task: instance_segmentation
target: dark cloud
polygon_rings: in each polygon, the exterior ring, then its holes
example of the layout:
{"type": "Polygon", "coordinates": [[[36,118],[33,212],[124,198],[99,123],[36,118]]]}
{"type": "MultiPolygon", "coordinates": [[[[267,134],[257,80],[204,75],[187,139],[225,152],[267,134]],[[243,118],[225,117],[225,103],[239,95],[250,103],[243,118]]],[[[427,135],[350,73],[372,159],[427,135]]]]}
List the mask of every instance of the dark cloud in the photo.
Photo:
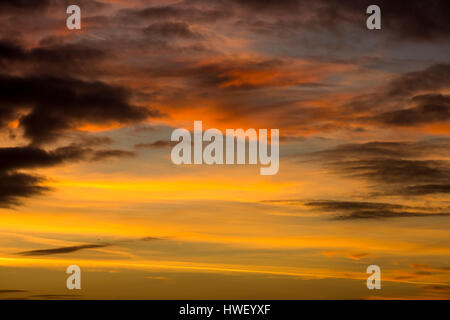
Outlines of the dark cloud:
{"type": "Polygon", "coordinates": [[[142,31],[148,36],[155,37],[153,36],[168,38],[173,38],[171,37],[177,38],[190,39],[201,38],[201,35],[191,30],[190,26],[184,22],[165,22],[161,23],[155,23],[150,25],[142,31]]]}
{"type": "Polygon", "coordinates": [[[62,294],[43,294],[41,295],[31,295],[27,298],[42,299],[54,300],[69,299],[79,299],[83,296],[82,295],[78,295],[62,294]]]}
{"type": "Polygon", "coordinates": [[[20,293],[29,292],[26,290],[22,290],[12,289],[10,290],[0,290],[0,293],[20,293]]]}
{"type": "Polygon", "coordinates": [[[397,142],[377,141],[358,144],[344,144],[325,150],[312,153],[307,156],[317,159],[322,159],[328,161],[334,161],[342,159],[349,160],[368,160],[372,159],[413,158],[424,156],[431,154],[440,155],[449,155],[450,151],[450,139],[435,139],[433,140],[415,142],[401,141],[397,142]]]}
{"type": "Polygon", "coordinates": [[[398,126],[413,126],[423,124],[429,124],[439,122],[446,122],[450,120],[450,96],[444,95],[427,95],[416,97],[412,100],[420,102],[420,105],[416,107],[388,112],[383,113],[375,117],[375,120],[387,125],[398,126]]]}
{"type": "MultiPolygon", "coordinates": [[[[93,161],[97,161],[117,157],[126,157],[135,156],[134,152],[112,149],[97,149],[90,147],[94,141],[88,139],[87,146],[73,144],[68,146],[62,147],[49,151],[31,146],[19,147],[0,148],[0,178],[2,182],[0,186],[0,207],[5,207],[7,208],[21,204],[18,199],[39,195],[51,189],[43,185],[45,178],[27,173],[18,172],[17,170],[39,168],[59,165],[67,162],[71,162],[80,160],[93,161]]],[[[101,139],[96,142],[105,142],[101,139]]]]}
{"type": "Polygon", "coordinates": [[[53,10],[65,13],[66,8],[70,5],[75,4],[79,6],[83,9],[89,12],[100,10],[109,6],[103,2],[94,0],[77,0],[75,3],[71,0],[2,0],[0,3],[0,15],[6,15],[11,13],[18,14],[38,14],[42,15],[51,10],[53,10]]]}
{"type": "Polygon", "coordinates": [[[136,153],[131,151],[121,150],[98,150],[93,152],[92,160],[95,161],[102,160],[110,158],[115,158],[120,157],[118,158],[127,157],[132,157],[136,156],[136,153]]]}
{"type": "Polygon", "coordinates": [[[411,264],[410,266],[411,268],[423,271],[431,272],[436,274],[437,273],[446,273],[450,272],[450,266],[437,267],[433,267],[426,264],[411,264]]]}
{"type": "Polygon", "coordinates": [[[143,241],[148,241],[161,240],[161,238],[153,237],[150,236],[146,237],[139,239],[143,241]]]}
{"type": "Polygon", "coordinates": [[[441,292],[450,293],[450,285],[427,285],[422,288],[426,291],[439,292],[441,292]]]}
{"type": "Polygon", "coordinates": [[[450,213],[445,212],[415,211],[413,210],[418,208],[413,208],[401,205],[386,203],[367,202],[349,201],[336,201],[329,200],[325,201],[318,201],[306,202],[305,205],[313,208],[319,210],[332,213],[334,215],[333,219],[340,220],[378,219],[393,218],[416,217],[445,216],[449,216],[450,213]]]}
{"type": "Polygon", "coordinates": [[[79,159],[84,155],[84,151],[76,147],[67,147],[59,148],[53,151],[47,151],[37,148],[27,146],[29,147],[20,147],[0,148],[0,170],[3,171],[32,168],[52,166],[59,164],[65,161],[79,159]]]}
{"type": "Polygon", "coordinates": [[[184,6],[173,4],[174,5],[158,6],[136,9],[123,9],[118,12],[118,18],[124,22],[135,23],[139,21],[149,21],[168,20],[185,21],[208,22],[213,22],[230,16],[230,12],[222,7],[221,9],[211,8],[207,8],[201,9],[194,6],[184,6]]]}
{"type": "Polygon", "coordinates": [[[89,249],[108,247],[114,245],[118,245],[132,241],[140,240],[143,241],[148,241],[163,240],[156,237],[148,236],[141,238],[137,239],[117,241],[112,243],[90,244],[81,245],[75,246],[62,247],[49,249],[42,249],[26,251],[17,253],[18,255],[31,256],[49,255],[58,254],[70,253],[82,250],[89,249]]]}
{"type": "Polygon", "coordinates": [[[7,208],[20,204],[19,198],[29,197],[39,195],[44,192],[49,190],[49,188],[41,185],[44,180],[43,178],[34,175],[22,173],[14,172],[10,173],[0,172],[0,179],[2,182],[0,185],[0,207],[7,208]]]}
{"type": "Polygon", "coordinates": [[[292,142],[298,142],[305,141],[306,139],[305,137],[301,136],[295,136],[283,135],[279,137],[279,141],[283,143],[292,142]]]}
{"type": "Polygon", "coordinates": [[[450,24],[447,13],[450,9],[450,3],[445,0],[433,0],[425,2],[418,0],[413,0],[406,2],[401,2],[386,0],[380,0],[375,3],[370,0],[342,1],[336,0],[321,0],[313,2],[306,0],[286,0],[282,1],[274,0],[231,0],[245,8],[262,22],[264,15],[271,16],[278,16],[285,22],[280,24],[269,23],[273,27],[285,27],[290,25],[294,28],[320,28],[334,30],[345,24],[351,24],[364,29],[367,17],[366,10],[369,5],[376,4],[381,8],[382,16],[382,30],[388,36],[397,40],[402,39],[417,41],[429,41],[437,39],[444,39],[450,37],[450,24]]]}
{"type": "MultiPolygon", "coordinates": [[[[277,67],[281,67],[285,63],[279,59],[270,59],[268,60],[228,60],[207,64],[191,70],[192,75],[202,80],[203,83],[219,87],[231,82],[239,82],[239,75],[241,75],[245,72],[255,72],[270,71],[277,67]]],[[[243,83],[244,84],[232,86],[232,88],[241,89],[251,85],[243,83]]]]}
{"type": "Polygon", "coordinates": [[[364,177],[382,183],[420,183],[443,182],[448,182],[450,178],[450,162],[443,160],[414,160],[392,159],[371,159],[373,160],[342,161],[331,164],[343,172],[353,176],[364,177]]]}
{"type": "Polygon", "coordinates": [[[97,70],[96,65],[107,56],[104,51],[98,48],[81,44],[63,44],[42,45],[29,49],[25,49],[22,44],[14,40],[0,39],[0,65],[5,70],[13,72],[19,68],[23,70],[29,70],[35,73],[61,76],[64,74],[68,75],[73,74],[91,74],[97,70]]]}
{"type": "Polygon", "coordinates": [[[290,200],[269,200],[263,201],[263,203],[276,204],[282,204],[296,207],[301,206],[301,213],[305,212],[303,206],[320,213],[333,220],[354,220],[379,219],[419,217],[450,216],[450,207],[429,206],[429,207],[410,206],[393,203],[360,201],[321,200],[310,201],[295,199],[290,200]]]}
{"type": "Polygon", "coordinates": [[[143,149],[147,148],[154,149],[165,148],[172,147],[178,143],[178,142],[162,140],[158,140],[154,142],[144,143],[135,144],[134,147],[134,148],[139,149],[143,149]]]}
{"type": "Polygon", "coordinates": [[[330,211],[344,211],[367,210],[372,210],[376,211],[385,210],[397,210],[406,208],[402,205],[391,204],[385,203],[363,202],[347,201],[332,201],[326,200],[328,201],[316,201],[306,202],[305,205],[313,207],[317,207],[323,210],[330,211]]]}
{"type": "MultiPolygon", "coordinates": [[[[411,117],[413,123],[419,121],[418,117],[422,115],[433,121],[437,114],[446,114],[448,111],[448,96],[439,94],[439,91],[450,87],[450,64],[435,64],[423,70],[405,73],[396,77],[380,88],[375,92],[357,96],[350,101],[343,105],[344,114],[353,115],[373,109],[375,111],[379,110],[382,112],[378,116],[364,117],[360,120],[367,121],[390,122],[393,124],[402,123],[401,116],[411,117]],[[405,107],[412,103],[419,106],[416,108],[405,107]]],[[[408,118],[403,122],[408,123],[408,118]]]]}
{"type": "Polygon", "coordinates": [[[450,64],[435,64],[423,70],[406,73],[397,77],[397,78],[393,80],[387,85],[385,94],[387,97],[398,96],[409,96],[424,91],[432,91],[450,87],[450,64]]]}
{"type": "Polygon", "coordinates": [[[69,161],[82,160],[86,160],[95,161],[113,157],[135,156],[135,152],[113,149],[98,150],[88,147],[82,147],[78,145],[70,145],[68,146],[62,147],[49,151],[31,146],[21,147],[0,148],[0,171],[7,171],[21,169],[26,169],[53,166],[69,161]]]}
{"type": "Polygon", "coordinates": [[[303,156],[309,161],[318,161],[329,168],[347,176],[366,180],[372,183],[374,188],[383,194],[400,195],[419,195],[445,193],[449,192],[448,182],[450,181],[450,160],[433,160],[433,157],[444,159],[450,155],[449,139],[441,139],[420,142],[372,142],[361,144],[348,144],[303,156]]]}
{"type": "Polygon", "coordinates": [[[18,118],[21,127],[24,131],[25,137],[29,138],[32,144],[27,146],[0,148],[0,175],[2,182],[0,189],[0,207],[10,207],[20,204],[19,199],[39,195],[50,189],[42,185],[44,178],[28,173],[18,172],[23,169],[32,169],[59,165],[65,163],[81,160],[94,161],[115,157],[133,156],[135,152],[113,149],[99,149],[94,146],[112,142],[107,138],[97,138],[84,135],[77,136],[78,142],[51,150],[46,150],[36,145],[56,140],[63,133],[82,123],[107,123],[111,121],[116,121],[121,123],[138,122],[152,115],[151,111],[131,105],[127,101],[130,95],[125,89],[112,87],[99,82],[86,82],[74,79],[65,79],[46,77],[31,77],[25,78],[4,76],[0,76],[0,85],[3,89],[0,93],[0,123],[4,124],[18,118]]]}
{"type": "Polygon", "coordinates": [[[45,249],[26,251],[17,253],[17,254],[27,256],[35,256],[44,255],[61,254],[75,252],[80,250],[96,248],[101,248],[106,247],[111,245],[106,243],[104,244],[90,244],[75,246],[64,247],[49,249],[45,249]]]}
{"type": "Polygon", "coordinates": [[[131,93],[123,87],[114,87],[102,82],[88,82],[71,78],[39,77],[22,77],[0,76],[0,85],[3,89],[0,93],[0,123],[10,120],[17,116],[17,111],[31,108],[30,112],[20,117],[20,125],[24,130],[25,137],[29,138],[34,144],[55,141],[63,131],[75,129],[77,125],[85,123],[98,124],[105,124],[116,122],[124,124],[140,122],[149,117],[159,116],[158,112],[129,104],[131,93]]]}
{"type": "Polygon", "coordinates": [[[422,185],[410,186],[399,190],[400,195],[401,194],[410,195],[418,195],[439,194],[450,194],[450,184],[446,183],[448,184],[442,183],[444,184],[436,184],[422,185]]]}
{"type": "Polygon", "coordinates": [[[5,0],[0,2],[0,13],[7,12],[7,10],[32,10],[43,9],[49,6],[51,2],[51,0],[5,0]]]}

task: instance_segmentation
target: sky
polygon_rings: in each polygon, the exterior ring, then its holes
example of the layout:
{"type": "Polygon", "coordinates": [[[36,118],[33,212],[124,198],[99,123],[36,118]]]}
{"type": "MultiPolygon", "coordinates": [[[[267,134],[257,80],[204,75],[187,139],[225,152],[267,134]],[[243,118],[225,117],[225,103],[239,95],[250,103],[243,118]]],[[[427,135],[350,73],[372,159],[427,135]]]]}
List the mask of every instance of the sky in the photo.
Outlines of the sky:
{"type": "Polygon", "coordinates": [[[416,1],[260,0],[180,0],[40,1],[10,0],[0,2],[0,299],[450,299],[450,93],[450,3],[445,0],[416,1]],[[171,133],[178,128],[193,130],[194,121],[202,121],[204,129],[279,129],[280,167],[276,175],[260,175],[259,165],[175,165],[171,160],[171,133]],[[366,8],[373,3],[381,8],[381,30],[366,29],[366,8]],[[66,289],[66,269],[70,264],[81,267],[81,290],[66,289]],[[81,8],[81,30],[68,30],[66,7],[75,3],[81,8]],[[369,290],[366,285],[368,265],[378,265],[381,270],[381,290],[369,290]]]}

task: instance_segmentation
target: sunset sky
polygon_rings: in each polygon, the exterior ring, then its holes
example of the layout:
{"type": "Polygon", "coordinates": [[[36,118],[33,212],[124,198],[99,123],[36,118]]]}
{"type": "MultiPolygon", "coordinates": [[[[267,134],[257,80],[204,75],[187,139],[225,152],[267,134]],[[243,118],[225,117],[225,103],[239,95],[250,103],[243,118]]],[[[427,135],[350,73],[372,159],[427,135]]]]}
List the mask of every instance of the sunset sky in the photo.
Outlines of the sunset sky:
{"type": "Polygon", "coordinates": [[[450,299],[450,2],[446,0],[415,1],[263,0],[113,0],[107,1],[69,0],[2,0],[0,10],[0,299],[450,299]],[[260,165],[174,165],[171,160],[171,132],[178,128],[192,129],[195,120],[203,121],[203,129],[280,129],[280,168],[277,175],[260,176],[260,165]],[[366,29],[366,7],[376,3],[382,10],[382,30],[366,29]],[[78,265],[82,271],[82,290],[66,289],[67,266],[78,265]],[[382,290],[368,290],[366,268],[373,264],[381,267],[382,290]],[[66,29],[67,7],[75,3],[81,8],[81,30],[66,29]]]}

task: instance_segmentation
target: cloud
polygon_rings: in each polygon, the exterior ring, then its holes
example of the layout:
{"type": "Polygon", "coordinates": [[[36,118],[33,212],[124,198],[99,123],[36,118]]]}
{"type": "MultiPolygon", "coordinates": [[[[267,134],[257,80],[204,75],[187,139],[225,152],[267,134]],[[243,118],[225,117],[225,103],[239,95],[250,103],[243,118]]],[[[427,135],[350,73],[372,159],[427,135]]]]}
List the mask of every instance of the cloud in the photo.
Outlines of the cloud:
{"type": "Polygon", "coordinates": [[[84,295],[79,295],[61,294],[42,294],[38,295],[31,295],[27,298],[36,298],[40,300],[45,299],[53,300],[70,299],[79,299],[84,295]]]}
{"type": "Polygon", "coordinates": [[[140,122],[149,117],[159,116],[158,112],[145,108],[132,105],[128,102],[131,95],[129,91],[122,87],[114,87],[102,82],[89,82],[71,78],[42,77],[38,76],[22,77],[0,76],[0,85],[3,89],[0,94],[0,102],[2,106],[0,110],[0,121],[4,122],[18,117],[18,111],[31,108],[30,112],[19,117],[20,127],[24,128],[24,135],[35,144],[54,141],[62,133],[70,129],[74,130],[79,124],[104,124],[115,122],[123,124],[140,122]]]}
{"type": "Polygon", "coordinates": [[[149,237],[144,237],[139,240],[146,241],[150,241],[159,240],[163,240],[160,238],[155,237],[147,236],[149,237]]]}
{"type": "MultiPolygon", "coordinates": [[[[426,207],[414,206],[410,206],[393,203],[381,202],[358,201],[350,200],[346,201],[342,200],[314,200],[310,201],[298,199],[292,199],[288,200],[267,200],[263,203],[292,205],[297,206],[302,214],[306,214],[304,207],[332,220],[355,220],[378,219],[417,217],[450,216],[450,208],[446,207],[430,206],[426,207]]],[[[359,255],[351,253],[347,256],[355,260],[359,255]]],[[[331,251],[325,252],[331,254],[331,251]]]]}
{"type": "MultiPolygon", "coordinates": [[[[448,105],[448,96],[440,95],[439,91],[450,87],[450,64],[434,64],[422,70],[404,73],[397,76],[384,85],[375,92],[361,95],[355,97],[343,105],[345,113],[361,113],[371,109],[383,111],[386,117],[391,112],[401,111],[406,108],[403,106],[415,103],[423,106],[432,105],[448,105]]],[[[422,107],[422,110],[410,110],[409,113],[425,112],[432,113],[433,107],[422,107]]],[[[364,117],[360,120],[369,120],[373,119],[372,117],[366,118],[364,117]]]]}
{"type": "Polygon", "coordinates": [[[411,195],[419,195],[440,194],[450,194],[450,184],[428,184],[430,185],[425,185],[409,186],[402,190],[400,190],[400,194],[411,195]]]}
{"type": "Polygon", "coordinates": [[[75,135],[77,142],[51,150],[47,150],[38,146],[44,143],[52,142],[70,130],[76,130],[76,126],[85,123],[106,123],[110,121],[116,121],[122,123],[143,121],[147,116],[152,116],[152,111],[147,109],[133,106],[127,102],[129,94],[124,88],[114,87],[98,82],[87,82],[69,78],[0,76],[0,82],[3,89],[0,93],[0,123],[5,125],[10,121],[16,120],[24,131],[25,137],[29,138],[31,144],[27,146],[7,147],[0,148],[0,175],[2,179],[2,184],[0,188],[0,207],[10,207],[20,204],[19,198],[23,198],[42,194],[50,189],[42,185],[45,179],[30,173],[22,173],[17,170],[32,169],[54,166],[79,160],[96,161],[116,157],[127,157],[134,156],[135,152],[115,149],[100,149],[95,146],[112,142],[107,138],[102,138],[79,134],[75,135]]]}
{"type": "MultiPolygon", "coordinates": [[[[246,10],[248,14],[252,13],[255,18],[253,20],[264,22],[273,27],[310,28],[318,29],[343,30],[344,26],[349,24],[363,28],[367,17],[365,13],[368,6],[374,4],[371,0],[362,0],[345,2],[337,0],[320,0],[313,3],[306,0],[266,0],[262,1],[256,0],[231,0],[246,10]],[[269,23],[265,17],[274,17],[275,15],[285,22],[280,24],[269,23]]],[[[381,8],[382,16],[382,29],[390,37],[396,40],[425,41],[441,40],[450,37],[450,23],[446,14],[450,9],[450,4],[445,0],[433,0],[426,4],[419,0],[413,0],[401,3],[388,0],[380,0],[375,3],[381,8]]]]}
{"type": "Polygon", "coordinates": [[[112,149],[110,150],[98,150],[94,151],[91,160],[93,161],[104,160],[104,159],[120,157],[120,158],[125,157],[132,157],[137,156],[135,152],[123,150],[112,149]]]}
{"type": "Polygon", "coordinates": [[[0,12],[10,10],[38,10],[43,9],[49,6],[51,2],[51,0],[36,0],[32,1],[16,0],[7,0],[9,1],[4,1],[0,2],[0,12]]]}
{"type": "Polygon", "coordinates": [[[364,179],[374,184],[374,186],[380,193],[389,195],[413,195],[445,193],[449,192],[450,170],[450,160],[434,160],[433,157],[444,159],[450,155],[449,139],[439,139],[419,142],[372,142],[361,144],[348,144],[306,155],[307,161],[320,161],[327,167],[349,177],[364,179]]]}
{"type": "Polygon", "coordinates": [[[207,8],[203,9],[192,6],[185,6],[174,4],[170,5],[154,6],[144,8],[132,9],[123,9],[119,11],[117,15],[119,19],[125,22],[135,23],[139,21],[172,20],[170,19],[181,21],[179,20],[202,22],[212,22],[229,17],[230,13],[228,10],[221,9],[207,8]]]}
{"type": "Polygon", "coordinates": [[[62,163],[68,160],[76,160],[81,158],[84,154],[84,150],[77,147],[63,147],[52,151],[48,151],[35,147],[27,146],[25,147],[20,147],[0,148],[0,170],[4,171],[27,168],[32,168],[52,166],[62,163]]]}
{"type": "Polygon", "coordinates": [[[386,85],[386,96],[409,96],[424,91],[432,91],[446,88],[450,86],[450,64],[435,64],[425,69],[420,71],[409,72],[401,75],[386,85]]]}
{"type": "Polygon", "coordinates": [[[97,70],[96,65],[107,56],[104,51],[96,47],[86,45],[79,43],[66,43],[46,45],[42,45],[29,49],[25,49],[22,44],[16,40],[0,39],[0,64],[5,72],[6,70],[12,73],[17,69],[26,70],[30,70],[34,73],[53,75],[61,77],[64,74],[72,74],[76,75],[93,73],[97,70]]]}
{"type": "Polygon", "coordinates": [[[13,289],[9,290],[0,290],[0,293],[24,293],[29,291],[26,290],[20,290],[16,289],[13,289]]]}
{"type": "Polygon", "coordinates": [[[349,259],[354,260],[360,260],[369,256],[370,256],[370,254],[361,252],[359,253],[355,253],[338,250],[329,250],[325,251],[322,251],[321,253],[328,258],[336,256],[343,256],[349,259]]]}
{"type": "Polygon", "coordinates": [[[86,249],[99,248],[110,246],[111,244],[106,243],[104,244],[89,244],[74,246],[64,247],[49,249],[45,249],[26,251],[17,253],[17,254],[27,256],[35,256],[46,255],[61,254],[74,252],[86,249]]]}
{"type": "Polygon", "coordinates": [[[427,285],[422,288],[426,291],[437,292],[442,292],[450,294],[450,285],[427,285]]]}
{"type": "Polygon", "coordinates": [[[108,247],[114,245],[118,245],[132,241],[140,240],[143,241],[148,241],[163,240],[156,237],[148,236],[138,239],[126,240],[122,240],[116,241],[112,243],[92,244],[88,244],[73,246],[63,247],[48,249],[42,249],[26,251],[17,253],[18,255],[31,256],[47,255],[58,254],[70,253],[82,250],[108,247]]]}
{"type": "Polygon", "coordinates": [[[134,148],[139,149],[146,149],[144,148],[155,149],[172,147],[178,143],[179,142],[174,141],[158,140],[157,141],[146,143],[142,143],[136,144],[135,143],[134,148]]]}
{"type": "Polygon", "coordinates": [[[23,169],[31,169],[54,166],[69,162],[82,160],[89,161],[97,161],[115,157],[126,157],[135,156],[134,152],[122,150],[110,149],[96,149],[89,146],[98,143],[104,143],[105,139],[81,139],[80,143],[54,149],[49,151],[31,146],[0,148],[0,178],[2,182],[0,186],[0,207],[8,208],[20,204],[19,198],[29,197],[39,195],[51,189],[41,184],[45,182],[45,178],[27,173],[23,173],[16,171],[23,169]],[[81,143],[86,143],[86,147],[81,143]]]}
{"type": "Polygon", "coordinates": [[[311,88],[316,88],[327,87],[321,81],[338,70],[343,70],[349,67],[342,64],[328,63],[311,60],[298,61],[290,59],[278,58],[267,59],[257,58],[249,58],[236,56],[226,58],[216,59],[212,62],[202,63],[192,66],[188,66],[183,69],[177,71],[172,75],[188,77],[191,78],[200,84],[215,89],[233,91],[240,91],[270,88],[300,87],[311,88]]]}
{"type": "Polygon", "coordinates": [[[171,37],[177,38],[190,39],[201,38],[200,34],[191,30],[190,26],[184,22],[165,22],[161,23],[154,23],[143,29],[143,31],[147,36],[154,37],[172,38],[171,37]]]}
{"type": "Polygon", "coordinates": [[[0,207],[7,208],[20,204],[19,198],[29,197],[39,195],[49,190],[49,188],[45,186],[41,185],[44,180],[44,178],[29,174],[14,172],[10,173],[0,172],[0,179],[2,182],[0,185],[0,207]]]}
{"type": "Polygon", "coordinates": [[[355,177],[362,177],[374,181],[382,183],[434,183],[439,182],[444,183],[449,181],[450,173],[450,162],[445,160],[414,160],[392,159],[372,159],[368,160],[342,161],[332,164],[341,171],[355,177]]]}
{"type": "Polygon", "coordinates": [[[346,201],[323,200],[321,201],[316,201],[306,202],[305,205],[321,211],[333,213],[333,219],[340,220],[380,219],[393,218],[416,217],[445,216],[450,216],[450,213],[442,212],[444,213],[438,213],[427,211],[413,211],[419,209],[396,204],[372,202],[346,201]]]}
{"type": "Polygon", "coordinates": [[[411,108],[382,113],[373,119],[384,124],[395,126],[414,126],[422,124],[428,124],[440,122],[448,122],[450,119],[450,96],[446,95],[440,95],[437,94],[431,95],[418,96],[413,98],[414,101],[419,101],[421,105],[411,108]]]}
{"type": "Polygon", "coordinates": [[[435,273],[450,273],[450,266],[438,267],[432,267],[427,264],[411,264],[410,267],[417,270],[435,273]]]}

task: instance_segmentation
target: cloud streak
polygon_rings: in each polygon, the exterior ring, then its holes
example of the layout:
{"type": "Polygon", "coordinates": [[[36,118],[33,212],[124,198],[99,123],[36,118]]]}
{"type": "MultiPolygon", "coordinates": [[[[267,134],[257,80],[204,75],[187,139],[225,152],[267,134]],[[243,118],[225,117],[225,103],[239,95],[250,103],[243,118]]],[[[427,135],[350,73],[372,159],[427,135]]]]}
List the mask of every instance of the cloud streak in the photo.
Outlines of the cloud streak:
{"type": "Polygon", "coordinates": [[[429,157],[448,157],[450,148],[448,139],[442,139],[428,142],[372,142],[361,144],[351,144],[341,145],[334,148],[313,153],[306,156],[311,161],[319,161],[325,166],[332,170],[349,177],[363,179],[371,182],[376,189],[384,194],[399,195],[411,195],[447,193],[450,179],[450,160],[435,160],[429,157]]]}
{"type": "Polygon", "coordinates": [[[400,205],[385,203],[369,202],[347,201],[338,201],[327,200],[323,201],[316,201],[306,202],[305,205],[321,211],[329,212],[334,214],[333,220],[350,220],[373,219],[401,218],[410,217],[422,217],[445,216],[450,216],[450,213],[444,212],[439,213],[427,211],[414,211],[418,209],[400,205]]]}
{"type": "Polygon", "coordinates": [[[106,243],[104,244],[88,244],[75,246],[63,247],[56,248],[50,249],[43,249],[26,251],[17,253],[18,255],[29,256],[35,256],[48,255],[61,254],[70,253],[82,250],[89,249],[101,248],[111,246],[111,244],[106,243]]]}

